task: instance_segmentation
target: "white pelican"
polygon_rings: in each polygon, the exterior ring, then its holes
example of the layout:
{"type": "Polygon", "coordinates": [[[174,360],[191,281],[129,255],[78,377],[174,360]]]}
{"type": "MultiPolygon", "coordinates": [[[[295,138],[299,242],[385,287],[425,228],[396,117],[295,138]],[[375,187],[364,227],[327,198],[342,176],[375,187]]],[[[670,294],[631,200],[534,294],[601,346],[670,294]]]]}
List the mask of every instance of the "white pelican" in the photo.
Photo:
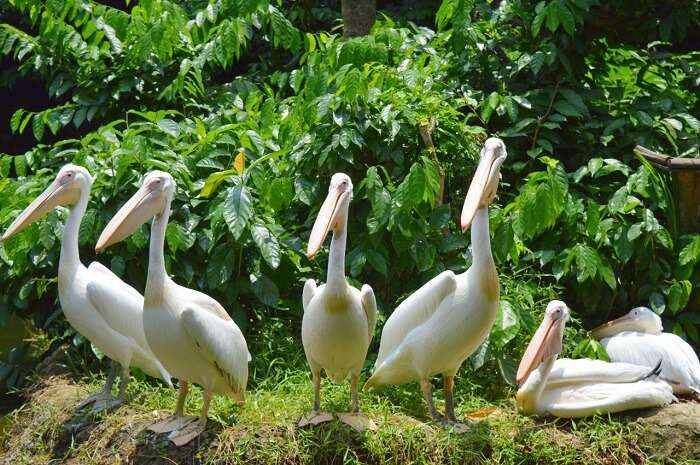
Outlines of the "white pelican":
{"type": "Polygon", "coordinates": [[[303,303],[302,338],[304,350],[312,373],[314,392],[313,412],[300,420],[300,426],[311,423],[316,424],[332,419],[332,415],[320,411],[320,373],[322,368],[333,382],[339,383],[350,377],[351,382],[352,404],[351,413],[338,415],[341,420],[357,429],[374,428],[374,423],[359,415],[358,384],[360,374],[376,324],[376,302],[372,288],[365,283],[360,291],[347,283],[344,267],[349,205],[353,194],[353,186],[349,176],[337,172],[331,179],[328,195],[320,209],[309,239],[307,256],[311,258],[319,251],[329,231],[333,231],[329,254],[326,284],[317,287],[313,278],[306,281],[303,292],[303,303]]]}
{"type": "Polygon", "coordinates": [[[472,265],[466,272],[457,275],[451,271],[442,272],[402,302],[391,315],[384,326],[374,373],[366,383],[365,388],[386,384],[396,384],[419,381],[431,415],[436,420],[443,421],[432,400],[430,378],[437,374],[443,374],[446,416],[448,421],[461,428],[455,416],[453,396],[454,378],[461,365],[487,338],[496,316],[499,300],[499,281],[490,247],[488,208],[496,194],[500,176],[500,168],[507,156],[505,144],[499,138],[489,138],[482,149],[479,163],[465,199],[461,217],[461,226],[464,233],[471,225],[472,265]]]}
{"type": "Polygon", "coordinates": [[[184,445],[205,430],[210,399],[213,394],[227,395],[243,403],[247,383],[249,354],[243,334],[224,309],[216,300],[200,292],[180,286],[173,282],[165,270],[164,243],[171,205],[175,190],[175,181],[167,172],[153,171],[146,176],[141,187],[117,213],[104,230],[95,248],[98,252],[113,244],[123,240],[152,218],[148,271],[144,299],[143,322],[147,341],[155,354],[172,375],[180,381],[180,390],[175,415],[151,427],[156,432],[171,432],[169,438],[177,445],[184,445]],[[204,400],[200,418],[182,416],[189,382],[199,383],[204,389],[204,400]]]}
{"type": "Polygon", "coordinates": [[[600,340],[612,361],[617,362],[625,362],[650,367],[654,366],[658,361],[662,359],[662,370],[659,377],[671,384],[675,394],[688,394],[693,393],[700,394],[700,362],[696,354],[689,344],[675,334],[663,332],[661,318],[649,308],[643,307],[638,307],[631,310],[628,314],[595,328],[592,332],[593,337],[600,340]]]}
{"type": "Polygon", "coordinates": [[[57,206],[67,206],[70,210],[63,232],[58,270],[58,289],[59,301],[66,318],[73,327],[113,361],[103,390],[83,401],[78,407],[94,402],[95,410],[118,405],[123,401],[129,377],[129,366],[136,366],[151,376],[160,377],[170,385],[170,376],[151,351],[146,341],[142,321],[143,296],[98,262],[92,262],[87,268],[81,263],[79,255],[79,231],[82,218],[87,208],[92,182],[91,174],[83,167],[67,164],[59,172],[56,178],[39,197],[32,202],[9,227],[0,240],[5,240],[37,221],[57,206]],[[118,398],[111,397],[111,388],[119,365],[121,379],[118,398]]]}
{"type": "Polygon", "coordinates": [[[564,328],[570,312],[564,302],[554,300],[548,304],[543,321],[527,347],[517,373],[517,381],[520,386],[516,395],[516,403],[519,410],[526,414],[549,415],[565,418],[575,418],[640,408],[656,407],[666,405],[674,400],[671,387],[661,380],[648,378],[658,375],[660,366],[657,362],[655,369],[626,363],[614,363],[585,359],[576,360],[566,359],[556,360],[561,351],[564,328]]]}

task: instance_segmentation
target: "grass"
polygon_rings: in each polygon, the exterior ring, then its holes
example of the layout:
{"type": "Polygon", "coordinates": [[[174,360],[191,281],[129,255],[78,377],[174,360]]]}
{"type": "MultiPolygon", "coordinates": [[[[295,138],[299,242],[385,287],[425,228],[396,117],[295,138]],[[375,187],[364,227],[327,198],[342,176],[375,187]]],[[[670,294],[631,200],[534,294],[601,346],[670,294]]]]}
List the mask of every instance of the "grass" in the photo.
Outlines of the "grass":
{"type": "MultiPolygon", "coordinates": [[[[378,431],[358,433],[338,421],[303,429],[295,428],[296,420],[310,408],[312,390],[302,353],[295,340],[282,325],[270,325],[257,337],[251,352],[258,355],[251,365],[251,376],[246,405],[239,406],[219,396],[212,401],[209,427],[202,437],[183,448],[175,448],[163,437],[147,431],[146,426],[173,410],[177,391],[135,375],[128,387],[128,403],[115,411],[94,416],[75,414],[73,409],[78,400],[101,387],[105,375],[97,373],[77,378],[65,369],[55,376],[41,375],[35,387],[25,393],[28,401],[12,414],[0,440],[0,450],[7,464],[57,463],[103,464],[120,463],[149,464],[209,464],[242,463],[254,465],[287,464],[537,464],[700,463],[698,450],[655,457],[655,441],[664,440],[649,434],[649,426],[635,417],[613,416],[574,421],[531,419],[515,413],[511,392],[496,382],[491,390],[486,381],[495,378],[495,373],[479,373],[481,380],[465,369],[458,379],[458,415],[472,417],[477,423],[469,433],[457,434],[430,423],[418,387],[414,384],[361,394],[361,407],[379,426],[378,431]],[[499,398],[484,399],[484,393],[495,393],[499,398]]],[[[349,383],[335,385],[323,380],[322,405],[326,410],[345,411],[350,406],[349,383]]],[[[201,405],[201,391],[194,387],[186,405],[187,413],[197,414],[201,405]]],[[[436,389],[436,398],[442,408],[441,398],[436,389]]]]}

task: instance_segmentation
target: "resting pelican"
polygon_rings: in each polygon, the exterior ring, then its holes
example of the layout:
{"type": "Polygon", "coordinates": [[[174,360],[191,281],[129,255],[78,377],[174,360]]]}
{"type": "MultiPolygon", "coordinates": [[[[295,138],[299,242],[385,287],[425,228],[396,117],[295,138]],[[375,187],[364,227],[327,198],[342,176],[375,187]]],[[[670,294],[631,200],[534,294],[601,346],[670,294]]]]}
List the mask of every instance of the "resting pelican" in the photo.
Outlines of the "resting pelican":
{"type": "Polygon", "coordinates": [[[96,410],[119,405],[123,401],[129,377],[129,366],[136,366],[151,376],[160,377],[171,386],[169,374],[151,351],[146,341],[142,321],[143,296],[98,262],[92,262],[87,268],[81,263],[79,255],[79,231],[82,218],[87,208],[93,178],[85,168],[68,163],[59,171],[55,180],[20,215],[10,226],[0,240],[4,241],[38,220],[58,206],[67,206],[70,210],[63,232],[58,270],[58,289],[59,301],[66,318],[73,327],[112,360],[110,372],[102,390],[83,401],[79,407],[93,403],[96,410]],[[119,366],[121,378],[118,397],[111,397],[111,388],[119,366]]]}
{"type": "Polygon", "coordinates": [[[454,409],[453,392],[454,378],[461,365],[487,338],[496,316],[499,300],[499,283],[490,245],[488,207],[496,195],[500,174],[500,168],[507,156],[505,144],[499,138],[489,138],[481,152],[480,160],[466,197],[461,217],[461,225],[463,233],[472,225],[471,236],[473,263],[467,271],[457,275],[451,271],[445,271],[435,277],[401,303],[391,315],[384,326],[374,373],[366,384],[365,388],[386,384],[397,384],[419,381],[431,415],[436,421],[445,421],[434,406],[431,393],[430,378],[437,374],[443,374],[446,416],[448,421],[458,426],[454,409]]]}
{"type": "Polygon", "coordinates": [[[566,359],[556,360],[561,351],[564,328],[571,312],[563,301],[554,300],[548,304],[543,321],[533,337],[526,350],[517,372],[517,381],[520,386],[516,395],[516,403],[519,410],[526,414],[549,415],[565,418],[575,418],[640,408],[656,407],[666,405],[674,400],[671,387],[659,379],[647,379],[659,374],[660,364],[653,368],[625,363],[613,363],[586,359],[576,360],[566,359]]]}
{"type": "Polygon", "coordinates": [[[123,240],[152,218],[148,271],[144,299],[143,322],[147,341],[155,354],[172,375],[180,381],[180,390],[175,415],[151,427],[156,432],[171,432],[169,438],[177,445],[184,445],[205,430],[210,399],[213,394],[222,394],[243,402],[247,383],[249,355],[246,342],[239,328],[219,303],[203,293],[180,286],[172,281],[165,270],[164,243],[171,205],[175,190],[175,181],[167,172],[153,171],[145,177],[143,184],[135,194],[117,213],[102,233],[96,246],[98,252],[113,244],[123,240]],[[199,383],[204,389],[204,400],[200,418],[182,416],[189,382],[199,383]]]}
{"type": "Polygon", "coordinates": [[[662,359],[662,370],[659,377],[671,384],[675,394],[688,394],[693,393],[700,394],[700,362],[696,354],[689,344],[675,334],[663,332],[662,319],[647,307],[638,307],[631,310],[628,314],[595,328],[592,332],[593,337],[600,340],[612,361],[617,362],[625,362],[650,367],[662,359]]]}
{"type": "Polygon", "coordinates": [[[322,368],[333,382],[339,383],[350,377],[351,382],[352,404],[351,413],[338,415],[341,420],[357,429],[374,428],[373,423],[359,416],[358,383],[360,374],[376,324],[376,302],[372,288],[365,283],[360,291],[347,283],[344,269],[349,205],[353,194],[353,186],[349,176],[337,172],[331,179],[328,195],[320,209],[309,239],[307,256],[311,258],[318,252],[330,230],[334,231],[329,254],[326,284],[317,287],[313,278],[306,281],[303,292],[303,303],[302,338],[304,350],[311,370],[314,390],[313,411],[300,421],[300,426],[311,423],[316,424],[332,419],[331,414],[320,412],[320,373],[322,368]]]}

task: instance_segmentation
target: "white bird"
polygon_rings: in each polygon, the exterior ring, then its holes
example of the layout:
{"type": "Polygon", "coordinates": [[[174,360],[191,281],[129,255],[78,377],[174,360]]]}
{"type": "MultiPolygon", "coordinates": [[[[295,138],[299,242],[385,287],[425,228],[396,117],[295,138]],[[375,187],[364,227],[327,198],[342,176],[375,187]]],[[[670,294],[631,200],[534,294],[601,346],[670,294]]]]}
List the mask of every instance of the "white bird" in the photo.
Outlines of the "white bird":
{"type": "Polygon", "coordinates": [[[605,348],[611,360],[615,362],[625,362],[650,367],[654,366],[658,361],[662,361],[660,378],[671,384],[675,394],[688,394],[693,393],[700,394],[700,362],[697,355],[688,343],[678,336],[671,333],[664,333],[661,318],[649,308],[643,307],[638,307],[633,309],[626,315],[595,328],[592,332],[592,336],[600,341],[605,348]]]}
{"type": "Polygon", "coordinates": [[[499,139],[490,137],[482,150],[479,163],[465,199],[461,217],[461,226],[464,233],[471,225],[472,265],[466,272],[457,275],[451,271],[444,271],[403,301],[390,316],[384,327],[374,373],[366,383],[365,388],[386,384],[398,384],[419,381],[431,415],[436,420],[443,421],[432,400],[430,378],[438,374],[443,374],[446,416],[448,421],[456,424],[453,396],[454,377],[462,364],[488,337],[497,313],[499,298],[499,281],[490,246],[488,207],[496,195],[502,164],[507,156],[505,144],[499,139]]]}
{"type": "Polygon", "coordinates": [[[93,403],[96,410],[117,405],[123,401],[129,377],[129,366],[136,366],[151,376],[161,378],[170,385],[170,376],[149,348],[145,338],[142,320],[143,297],[135,290],[98,262],[93,262],[86,268],[79,259],[79,231],[82,218],[86,211],[93,179],[86,168],[67,163],[59,172],[55,180],[15,220],[0,239],[4,241],[38,220],[58,206],[67,206],[70,210],[63,232],[58,270],[58,289],[59,301],[68,322],[81,334],[112,360],[110,372],[102,391],[87,398],[78,407],[93,403]],[[119,365],[121,378],[118,397],[111,397],[111,388],[119,365]]]}
{"type": "Polygon", "coordinates": [[[329,232],[333,231],[329,257],[326,283],[318,287],[313,279],[306,280],[303,292],[302,342],[312,374],[314,397],[312,412],[300,421],[301,426],[309,423],[316,424],[332,419],[331,414],[320,412],[320,374],[322,368],[333,382],[339,383],[350,377],[351,382],[352,404],[351,414],[340,414],[339,418],[357,429],[373,428],[373,423],[359,416],[358,387],[359,378],[375,328],[377,311],[375,298],[372,288],[365,283],[360,291],[347,283],[344,270],[349,206],[353,196],[353,186],[349,176],[337,172],[331,179],[328,195],[320,209],[309,239],[307,254],[311,259],[318,252],[329,232]]]}
{"type": "Polygon", "coordinates": [[[543,321],[527,347],[517,373],[517,381],[520,386],[516,395],[517,409],[525,414],[548,415],[565,418],[575,418],[634,409],[663,406],[671,403],[674,399],[671,387],[663,381],[651,378],[658,375],[660,367],[657,361],[655,369],[626,363],[613,363],[586,359],[574,360],[568,359],[556,360],[561,351],[564,328],[570,312],[565,302],[554,300],[548,304],[543,321]]]}
{"type": "Polygon", "coordinates": [[[250,357],[243,334],[222,306],[214,299],[200,292],[177,285],[168,275],[165,268],[164,243],[171,205],[176,186],[173,177],[166,172],[154,171],[146,176],[141,187],[117,213],[103,231],[96,246],[98,252],[132,234],[144,223],[153,218],[151,232],[147,280],[144,296],[143,323],[147,340],[153,351],[169,372],[180,381],[180,390],[175,414],[150,428],[157,432],[171,432],[169,438],[177,445],[184,445],[205,430],[210,399],[213,394],[229,396],[240,402],[244,401],[250,357]],[[183,417],[183,408],[190,382],[199,383],[204,389],[204,399],[200,417],[183,417]]]}

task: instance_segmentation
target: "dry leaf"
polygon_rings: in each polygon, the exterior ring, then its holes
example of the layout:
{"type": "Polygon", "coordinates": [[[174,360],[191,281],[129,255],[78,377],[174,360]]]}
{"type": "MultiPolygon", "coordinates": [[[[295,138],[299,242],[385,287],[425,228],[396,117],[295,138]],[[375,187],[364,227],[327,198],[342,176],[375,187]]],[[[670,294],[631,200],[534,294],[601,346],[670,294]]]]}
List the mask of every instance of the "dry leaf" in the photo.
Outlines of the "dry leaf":
{"type": "Polygon", "coordinates": [[[491,407],[486,407],[474,411],[467,414],[467,418],[472,419],[478,419],[486,417],[495,411],[495,408],[491,407]]]}
{"type": "Polygon", "coordinates": [[[234,162],[234,167],[236,171],[239,175],[242,174],[245,168],[245,162],[246,158],[244,153],[243,152],[239,152],[236,156],[234,162]]]}

